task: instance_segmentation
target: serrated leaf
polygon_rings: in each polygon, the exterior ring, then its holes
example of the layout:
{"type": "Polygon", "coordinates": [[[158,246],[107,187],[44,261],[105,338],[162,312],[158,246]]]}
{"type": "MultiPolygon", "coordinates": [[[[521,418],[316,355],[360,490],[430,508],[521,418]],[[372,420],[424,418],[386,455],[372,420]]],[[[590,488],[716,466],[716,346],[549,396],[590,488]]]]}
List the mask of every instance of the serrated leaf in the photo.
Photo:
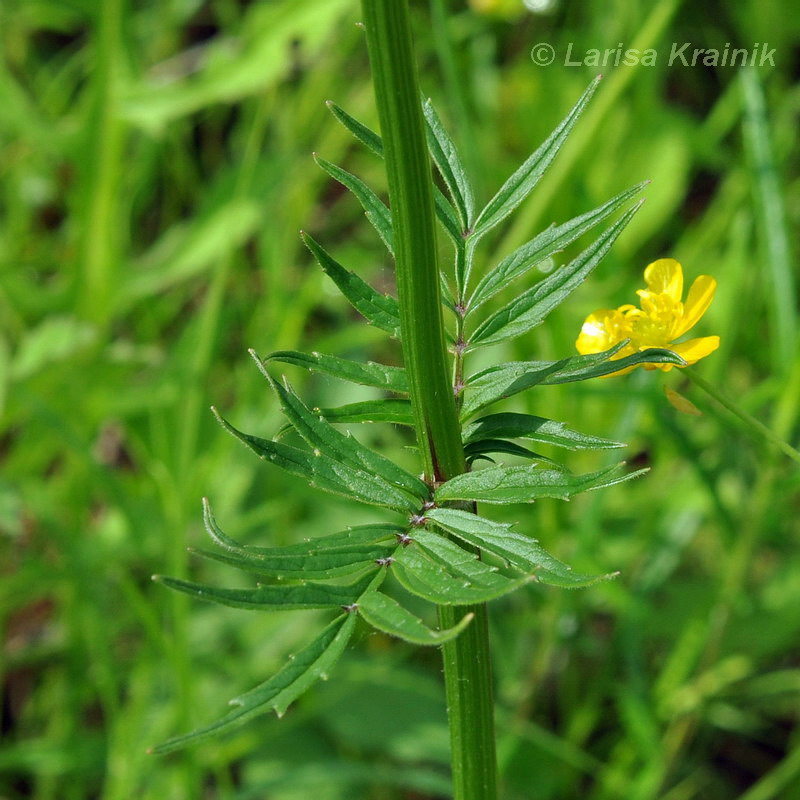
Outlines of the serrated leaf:
{"type": "Polygon", "coordinates": [[[435,508],[426,513],[426,517],[446,531],[472,545],[495,555],[528,574],[533,574],[541,582],[565,588],[580,588],[614,577],[616,574],[596,575],[587,575],[576,573],[568,566],[551,555],[538,544],[537,540],[511,530],[511,525],[501,524],[462,510],[445,508],[435,508]]]}
{"type": "Polygon", "coordinates": [[[334,179],[350,190],[362,206],[368,219],[378,233],[390,254],[394,254],[393,243],[393,232],[391,214],[388,208],[373,190],[359,178],[336,165],[314,154],[315,162],[334,179]]]}
{"type": "Polygon", "coordinates": [[[624,472],[624,462],[591,473],[576,475],[557,469],[540,469],[536,465],[504,466],[491,467],[459,475],[439,486],[435,493],[436,504],[454,501],[477,501],[502,504],[532,502],[545,497],[566,500],[578,493],[613,485],[633,478],[647,471],[643,470],[630,473],[624,472]]]}
{"type": "MultiPolygon", "coordinates": [[[[233,555],[229,553],[190,548],[190,552],[254,575],[280,579],[299,580],[305,578],[330,578],[351,573],[369,566],[375,566],[392,555],[396,547],[395,543],[390,545],[352,546],[344,545],[338,548],[331,548],[321,552],[310,551],[303,554],[270,556],[250,554],[242,555],[233,555]]],[[[314,547],[310,542],[307,547],[314,547]]]]}
{"type": "Polygon", "coordinates": [[[521,413],[505,412],[485,416],[464,427],[462,431],[463,441],[467,444],[486,438],[504,437],[509,438],[524,438],[573,450],[620,448],[625,444],[584,434],[570,429],[564,423],[537,416],[521,413]]]}
{"type": "Polygon", "coordinates": [[[423,111],[426,122],[427,143],[434,162],[451,196],[461,222],[462,230],[466,230],[471,227],[474,217],[474,197],[473,190],[456,147],[440,120],[429,99],[423,105],[423,111]]]}
{"type": "Polygon", "coordinates": [[[311,447],[341,464],[348,464],[357,469],[362,469],[410,493],[422,503],[430,497],[430,489],[424,482],[384,456],[369,449],[352,436],[343,434],[320,416],[313,414],[292,389],[287,381],[284,386],[274,380],[264,368],[262,363],[257,360],[260,368],[278,397],[284,414],[300,435],[311,447]]]}
{"type": "Polygon", "coordinates": [[[381,136],[357,120],[332,101],[327,101],[326,104],[329,109],[337,120],[357,139],[376,155],[383,159],[384,153],[381,136]]]}
{"type": "Polygon", "coordinates": [[[544,381],[546,377],[560,369],[567,359],[555,362],[510,362],[494,366],[481,371],[468,378],[465,383],[464,398],[460,414],[462,420],[466,420],[479,410],[496,401],[512,396],[544,381]]]}
{"type": "Polygon", "coordinates": [[[594,92],[599,82],[599,76],[590,85],[570,111],[550,136],[508,179],[493,198],[479,214],[474,226],[473,238],[477,240],[498,224],[518,206],[536,185],[565,141],[594,92]]]}
{"type": "Polygon", "coordinates": [[[428,627],[418,618],[394,600],[381,592],[375,591],[366,593],[358,603],[358,611],[365,621],[378,630],[411,643],[430,646],[442,644],[455,638],[472,620],[474,614],[468,613],[452,628],[441,630],[435,630],[428,627]]]}
{"type": "Polygon", "coordinates": [[[399,394],[408,394],[409,388],[406,373],[403,368],[386,365],[374,362],[358,362],[316,352],[306,353],[295,351],[276,351],[264,357],[263,362],[275,361],[300,366],[310,371],[326,374],[333,377],[359,384],[373,387],[399,394]]]}
{"type": "Polygon", "coordinates": [[[395,539],[406,531],[407,527],[386,523],[358,526],[332,534],[307,540],[291,545],[275,547],[264,547],[241,544],[224,533],[218,525],[207,498],[203,498],[203,519],[206,530],[213,542],[225,550],[250,557],[262,557],[266,558],[303,556],[309,554],[317,554],[339,549],[343,547],[364,547],[395,539]]]}
{"type": "Polygon", "coordinates": [[[487,574],[479,583],[473,583],[450,570],[448,566],[427,556],[423,550],[412,543],[398,552],[391,565],[392,573],[403,587],[413,594],[440,605],[467,605],[487,602],[515,590],[530,580],[527,576],[515,579],[507,578],[496,572],[487,574]]]}
{"type": "Polygon", "coordinates": [[[310,484],[326,491],[366,503],[389,508],[404,513],[414,513],[418,506],[417,502],[379,477],[338,462],[322,454],[312,454],[281,443],[267,440],[241,432],[225,420],[216,409],[212,408],[216,418],[225,429],[253,451],[263,460],[269,461],[289,472],[309,480],[310,484]]]}
{"type": "Polygon", "coordinates": [[[632,366],[650,363],[671,363],[679,366],[685,362],[676,354],[669,350],[652,348],[618,359],[611,359],[627,345],[626,340],[605,351],[595,354],[573,356],[552,362],[542,361],[508,362],[491,366],[467,378],[465,382],[464,399],[460,415],[463,422],[479,410],[497,401],[511,396],[537,385],[553,385],[584,380],[614,373],[632,366]]]}
{"type": "Polygon", "coordinates": [[[553,460],[515,443],[502,439],[491,438],[493,439],[480,439],[471,442],[465,446],[464,451],[468,462],[476,459],[488,453],[498,453],[516,456],[529,459],[534,459],[538,461],[553,462],[553,460]]]}
{"type": "Polygon", "coordinates": [[[166,576],[154,576],[154,580],[170,588],[201,599],[230,607],[253,610],[268,610],[272,611],[345,607],[357,602],[360,597],[374,580],[374,575],[368,574],[351,585],[337,585],[318,583],[305,583],[283,586],[259,586],[255,588],[232,589],[209,586],[166,576]]]}
{"type": "Polygon", "coordinates": [[[602,353],[571,357],[562,361],[559,368],[546,376],[542,383],[544,385],[553,385],[579,381],[607,375],[638,365],[664,363],[685,366],[686,362],[678,355],[672,351],[660,348],[649,348],[619,359],[611,360],[610,356],[614,355],[626,345],[626,341],[602,353]]]}
{"type": "Polygon", "coordinates": [[[468,303],[468,316],[488,300],[539,263],[561,251],[569,244],[608,217],[639,192],[649,182],[643,182],[617,195],[596,209],[576,217],[561,225],[550,227],[511,253],[481,279],[468,303]]]}
{"type": "Polygon", "coordinates": [[[237,707],[224,717],[210,725],[187,734],[173,738],[153,748],[151,752],[158,754],[168,753],[235,729],[259,714],[274,710],[279,716],[283,715],[291,703],[304,693],[319,679],[327,675],[343,652],[354,631],[356,620],[355,614],[345,614],[338,617],[312,642],[290,659],[277,674],[257,687],[231,701],[237,707]]]}
{"type": "Polygon", "coordinates": [[[372,324],[399,339],[400,331],[399,307],[396,299],[379,293],[353,272],[347,270],[340,264],[318,243],[308,233],[302,232],[301,237],[321,267],[333,281],[345,297],[362,316],[372,324]]]}
{"type": "Polygon", "coordinates": [[[331,423],[355,423],[388,422],[400,425],[413,426],[414,422],[412,407],[408,400],[400,399],[377,399],[348,404],[333,408],[314,409],[331,423]]]}
{"type": "Polygon", "coordinates": [[[416,528],[409,534],[412,541],[438,562],[447,566],[450,571],[461,576],[470,583],[491,586],[498,571],[496,567],[481,561],[477,551],[470,552],[451,540],[437,533],[433,533],[423,528],[416,528]]]}
{"type": "Polygon", "coordinates": [[[525,333],[543,321],[552,310],[565,300],[568,295],[576,289],[597,266],[622,231],[641,206],[641,201],[628,211],[570,263],[561,267],[526,291],[485,320],[469,338],[468,345],[470,349],[478,345],[484,346],[502,341],[525,333]]]}
{"type": "MultiPolygon", "coordinates": [[[[333,102],[328,101],[327,105],[338,121],[369,149],[381,158],[385,157],[381,136],[358,121],[333,102]]],[[[454,242],[458,243],[461,238],[461,231],[456,213],[447,199],[438,187],[434,186],[434,196],[436,215],[442,226],[454,242]]]]}

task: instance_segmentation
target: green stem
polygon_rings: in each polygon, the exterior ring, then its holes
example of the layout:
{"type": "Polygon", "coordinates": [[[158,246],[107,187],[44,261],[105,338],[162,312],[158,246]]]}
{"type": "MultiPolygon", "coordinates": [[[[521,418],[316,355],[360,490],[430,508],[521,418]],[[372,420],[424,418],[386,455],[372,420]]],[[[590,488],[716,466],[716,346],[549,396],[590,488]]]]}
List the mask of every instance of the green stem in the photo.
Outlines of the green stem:
{"type": "MultiPolygon", "coordinates": [[[[416,433],[426,478],[432,486],[466,470],[459,422],[448,367],[437,261],[431,166],[427,152],[409,18],[407,0],[361,0],[384,149],[394,232],[396,271],[404,361],[415,418],[416,433]]],[[[486,606],[439,608],[440,625],[449,626],[468,612],[476,614],[473,623],[455,640],[442,647],[451,738],[454,793],[455,800],[496,800],[496,765],[491,670],[486,606]]]]}
{"type": "Polygon", "coordinates": [[[783,453],[800,464],[800,452],[794,448],[774,433],[765,425],[742,409],[728,397],[701,376],[693,368],[685,367],[682,372],[688,377],[699,387],[726,409],[745,423],[750,432],[779,448],[783,453]]]}

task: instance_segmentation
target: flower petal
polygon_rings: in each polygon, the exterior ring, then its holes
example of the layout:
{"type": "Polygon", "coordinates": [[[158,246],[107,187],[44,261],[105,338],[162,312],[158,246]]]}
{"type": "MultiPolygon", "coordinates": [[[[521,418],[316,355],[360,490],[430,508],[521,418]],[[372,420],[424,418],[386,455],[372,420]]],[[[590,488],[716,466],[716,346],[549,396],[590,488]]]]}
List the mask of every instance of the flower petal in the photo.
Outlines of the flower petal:
{"type": "Polygon", "coordinates": [[[708,355],[719,347],[720,341],[720,336],[709,336],[699,338],[691,339],[685,342],[672,345],[670,348],[685,360],[690,365],[695,363],[702,358],[708,355]]]}
{"type": "MultiPolygon", "coordinates": [[[[589,315],[584,322],[575,344],[577,351],[582,354],[588,354],[599,353],[612,347],[630,336],[630,325],[619,309],[601,309],[589,315]]],[[[617,354],[618,358],[623,356],[617,354]]]]}
{"type": "Polygon", "coordinates": [[[705,313],[713,299],[717,286],[717,282],[712,276],[702,275],[696,278],[689,291],[684,307],[683,317],[675,332],[676,337],[681,335],[691,329],[705,313]]]}
{"type": "Polygon", "coordinates": [[[663,258],[650,263],[644,271],[644,277],[649,291],[656,294],[667,294],[677,303],[681,301],[683,289],[683,274],[681,265],[677,260],[670,258],[663,258]]]}

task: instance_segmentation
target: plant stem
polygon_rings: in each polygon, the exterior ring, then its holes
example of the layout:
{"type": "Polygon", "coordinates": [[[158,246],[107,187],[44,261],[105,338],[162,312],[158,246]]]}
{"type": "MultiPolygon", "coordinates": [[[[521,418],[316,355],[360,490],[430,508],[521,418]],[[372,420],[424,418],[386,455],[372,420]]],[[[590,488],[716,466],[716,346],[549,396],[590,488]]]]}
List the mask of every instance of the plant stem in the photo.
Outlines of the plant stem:
{"type": "Polygon", "coordinates": [[[750,432],[779,448],[783,453],[800,464],[800,452],[790,445],[757,419],[746,412],[712,384],[707,381],[690,367],[683,367],[683,372],[694,383],[726,409],[745,423],[750,432]]]}
{"type": "MultiPolygon", "coordinates": [[[[394,233],[396,271],[404,362],[409,382],[419,448],[422,455],[426,479],[433,486],[467,470],[446,352],[437,259],[431,167],[427,149],[413,49],[407,0],[361,0],[383,142],[394,233]]],[[[447,627],[471,611],[476,618],[458,638],[442,647],[452,751],[453,791],[455,800],[496,800],[496,766],[491,669],[486,606],[438,607],[440,624],[447,627]]]]}

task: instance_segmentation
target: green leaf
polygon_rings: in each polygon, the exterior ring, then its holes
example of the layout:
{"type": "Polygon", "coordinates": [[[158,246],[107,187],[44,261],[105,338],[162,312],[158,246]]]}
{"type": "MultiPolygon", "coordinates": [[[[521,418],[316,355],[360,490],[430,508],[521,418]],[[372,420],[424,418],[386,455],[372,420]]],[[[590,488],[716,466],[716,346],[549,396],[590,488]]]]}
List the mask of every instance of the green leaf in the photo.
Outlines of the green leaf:
{"type": "Polygon", "coordinates": [[[379,477],[338,462],[322,454],[312,454],[281,443],[267,440],[241,432],[229,423],[212,406],[212,411],[222,426],[264,460],[269,461],[291,473],[307,479],[312,486],[365,503],[389,508],[404,513],[415,513],[418,508],[418,503],[379,477]]]}
{"type": "Polygon", "coordinates": [[[602,449],[625,447],[623,443],[613,441],[580,433],[569,428],[562,422],[550,420],[542,417],[519,413],[505,412],[485,416],[464,427],[462,431],[463,441],[467,444],[486,438],[504,437],[509,438],[523,438],[554,445],[571,450],[602,449]]]}
{"type": "Polygon", "coordinates": [[[224,717],[208,726],[187,734],[173,738],[153,748],[151,752],[158,754],[168,753],[235,729],[259,714],[274,710],[279,716],[283,715],[291,703],[304,693],[320,678],[324,679],[343,652],[355,628],[356,614],[345,614],[338,617],[312,642],[290,659],[278,673],[257,687],[231,701],[236,708],[224,717]]]}
{"type": "Polygon", "coordinates": [[[402,399],[377,399],[348,404],[334,408],[314,409],[328,421],[334,423],[357,423],[386,422],[413,427],[414,423],[413,412],[409,401],[402,399]]]}
{"type": "Polygon", "coordinates": [[[565,141],[594,92],[599,82],[599,76],[591,84],[568,114],[551,135],[508,179],[488,204],[479,214],[474,226],[473,239],[478,239],[498,224],[518,206],[536,185],[565,141]]]}
{"type": "Polygon", "coordinates": [[[434,533],[422,528],[415,528],[410,535],[412,541],[438,562],[447,566],[450,571],[461,576],[469,583],[490,586],[494,585],[498,571],[497,567],[488,564],[480,559],[477,551],[468,551],[456,543],[438,533],[434,533]]]}
{"type": "Polygon", "coordinates": [[[588,275],[594,270],[641,205],[641,200],[569,264],[561,267],[485,320],[469,338],[468,347],[483,346],[502,341],[523,334],[537,325],[572,292],[581,285],[588,275]]]}
{"type": "Polygon", "coordinates": [[[546,377],[560,369],[568,360],[564,359],[556,362],[510,362],[490,367],[471,376],[465,381],[464,399],[461,411],[461,419],[465,420],[482,408],[498,400],[506,398],[523,391],[544,381],[546,377]]]}
{"type": "Polygon", "coordinates": [[[446,508],[435,508],[425,514],[427,518],[445,530],[472,545],[495,555],[528,574],[535,574],[537,581],[565,588],[580,588],[615,577],[615,573],[603,575],[587,575],[575,573],[572,568],[556,559],[541,547],[536,540],[511,530],[511,526],[491,521],[466,511],[446,508]]]}
{"type": "MultiPolygon", "coordinates": [[[[326,579],[355,572],[369,566],[380,566],[380,562],[390,557],[396,548],[396,544],[382,546],[374,545],[370,547],[356,546],[343,546],[337,549],[329,549],[319,553],[311,551],[301,555],[267,557],[262,555],[235,556],[222,552],[190,548],[189,552],[257,576],[281,579],[298,580],[305,578],[326,579]]],[[[314,546],[309,542],[308,548],[314,546]]]]}
{"type": "Polygon", "coordinates": [[[480,439],[471,442],[465,446],[465,455],[468,461],[472,461],[488,453],[499,453],[521,457],[541,461],[552,462],[552,459],[537,453],[527,448],[512,442],[502,439],[490,438],[492,439],[480,439]]]}
{"type": "Polygon", "coordinates": [[[340,264],[318,243],[307,233],[301,231],[301,237],[321,267],[337,286],[342,293],[353,306],[370,323],[399,339],[400,333],[399,307],[396,298],[380,294],[354,273],[347,270],[340,264]]]}
{"type": "Polygon", "coordinates": [[[628,344],[626,340],[605,351],[595,354],[573,356],[553,362],[537,361],[501,363],[484,369],[465,380],[464,400],[461,411],[461,419],[466,420],[477,411],[498,400],[506,398],[537,385],[553,385],[584,380],[611,374],[632,366],[651,363],[668,363],[680,366],[686,363],[676,354],[666,349],[650,348],[622,358],[611,360],[628,344]]]}
{"type": "Polygon", "coordinates": [[[392,562],[390,569],[401,585],[413,594],[440,605],[468,605],[486,602],[515,590],[530,580],[527,576],[515,579],[507,578],[496,572],[490,573],[477,583],[472,583],[452,571],[444,564],[429,557],[423,550],[412,543],[400,550],[392,562]]]}
{"type": "Polygon", "coordinates": [[[658,348],[649,348],[625,357],[613,360],[610,358],[627,344],[627,340],[602,353],[571,357],[564,360],[558,370],[551,373],[542,381],[542,385],[553,385],[579,381],[609,375],[632,366],[648,364],[666,363],[684,367],[686,363],[679,355],[670,350],[658,348]]]}
{"type": "MultiPolygon", "coordinates": [[[[334,103],[328,100],[327,105],[338,121],[369,149],[381,158],[385,157],[381,136],[355,119],[334,103]]],[[[455,212],[447,199],[438,188],[434,186],[434,198],[436,214],[439,221],[455,243],[461,241],[461,229],[455,212]]]]}
{"type": "Polygon", "coordinates": [[[507,286],[539,263],[561,251],[569,244],[609,216],[640,191],[649,182],[645,181],[619,194],[600,207],[572,219],[562,225],[550,227],[506,257],[481,279],[468,303],[468,315],[507,286]]]}
{"type": "Polygon", "coordinates": [[[566,500],[578,493],[613,485],[637,477],[648,470],[624,473],[624,462],[588,474],[576,475],[557,469],[542,469],[534,465],[508,466],[497,466],[459,475],[439,486],[435,493],[436,504],[460,500],[505,504],[523,502],[531,502],[544,497],[566,500]]]}
{"type": "Polygon", "coordinates": [[[411,643],[421,645],[439,645],[456,637],[469,623],[474,615],[470,613],[465,615],[456,626],[443,630],[434,630],[428,627],[419,619],[393,599],[375,590],[364,595],[358,602],[358,611],[365,621],[378,630],[411,643]]]}
{"type": "Polygon", "coordinates": [[[317,164],[333,178],[352,192],[363,207],[367,218],[376,230],[390,253],[393,254],[393,235],[391,214],[388,208],[372,189],[356,176],[322,158],[315,153],[314,158],[317,164]]]}
{"type": "Polygon", "coordinates": [[[471,227],[474,217],[474,198],[473,191],[462,162],[454,143],[443,126],[429,99],[423,105],[423,111],[426,122],[427,143],[434,162],[451,196],[461,222],[462,230],[466,231],[471,227]]]}
{"type": "Polygon", "coordinates": [[[329,109],[337,120],[347,129],[363,144],[376,155],[383,159],[384,153],[382,139],[378,134],[354,118],[332,101],[327,101],[326,104],[329,109]]]}
{"type": "Polygon", "coordinates": [[[264,357],[263,362],[275,361],[300,366],[310,371],[326,374],[333,377],[359,384],[370,386],[400,394],[408,394],[409,388],[405,370],[399,367],[390,366],[374,362],[357,362],[316,352],[306,353],[295,351],[276,351],[264,357]]]}
{"type": "Polygon", "coordinates": [[[310,554],[318,554],[338,550],[343,547],[365,547],[398,537],[406,532],[407,527],[385,523],[370,525],[358,526],[332,534],[281,547],[261,547],[241,544],[231,538],[220,529],[214,516],[207,498],[203,498],[203,519],[206,530],[213,542],[225,550],[250,557],[263,557],[267,559],[286,557],[300,557],[310,554]]]}
{"type": "Polygon", "coordinates": [[[410,493],[422,503],[430,497],[430,489],[424,482],[384,456],[369,449],[352,436],[343,434],[321,417],[312,413],[292,389],[288,383],[281,385],[270,376],[256,356],[256,360],[262,372],[277,395],[284,413],[300,435],[311,447],[341,464],[347,464],[356,469],[362,469],[410,493]]]}
{"type": "Polygon", "coordinates": [[[283,586],[259,586],[255,588],[231,589],[209,586],[166,576],[153,576],[154,580],[170,588],[204,600],[235,608],[272,611],[345,607],[354,604],[370,585],[376,576],[369,574],[351,585],[335,585],[319,583],[305,583],[283,586]]]}

